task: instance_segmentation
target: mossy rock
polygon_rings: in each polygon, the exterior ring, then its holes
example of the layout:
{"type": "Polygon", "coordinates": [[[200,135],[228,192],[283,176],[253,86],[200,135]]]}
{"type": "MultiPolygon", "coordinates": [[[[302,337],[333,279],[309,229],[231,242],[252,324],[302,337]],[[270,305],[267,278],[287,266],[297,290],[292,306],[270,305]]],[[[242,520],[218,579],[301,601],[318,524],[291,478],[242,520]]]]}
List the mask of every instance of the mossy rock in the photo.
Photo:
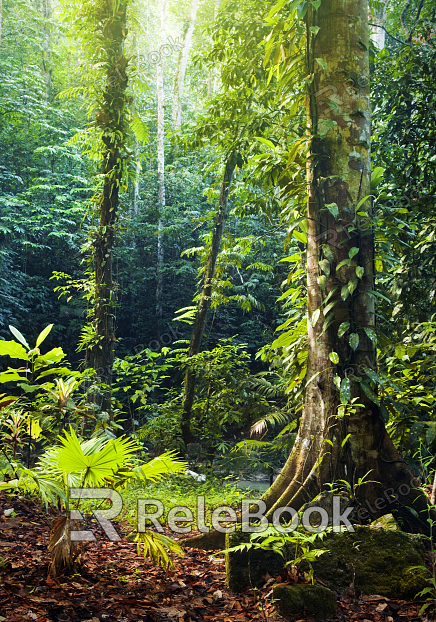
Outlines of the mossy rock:
{"type": "Polygon", "coordinates": [[[428,586],[426,573],[422,570],[412,570],[412,566],[424,565],[424,548],[420,538],[403,532],[363,526],[359,526],[353,532],[345,532],[328,536],[317,548],[327,549],[326,553],[322,555],[312,564],[315,576],[330,588],[339,591],[345,590],[353,583],[358,594],[377,594],[393,598],[414,598],[419,591],[428,586]]]}
{"type": "Polygon", "coordinates": [[[181,546],[194,548],[197,549],[209,551],[210,550],[223,550],[225,547],[225,538],[226,534],[213,530],[209,532],[194,536],[189,538],[185,538],[180,541],[181,546]]]}
{"type": "MultiPolygon", "coordinates": [[[[250,548],[252,549],[235,552],[225,553],[227,583],[230,590],[238,593],[247,587],[260,587],[264,582],[264,577],[268,574],[272,577],[277,576],[283,568],[286,562],[284,558],[279,554],[272,551],[250,548]]],[[[250,542],[250,533],[235,531],[234,533],[226,535],[226,549],[250,542]]]]}
{"type": "Polygon", "coordinates": [[[370,525],[371,528],[381,528],[389,530],[400,530],[400,527],[391,512],[373,521],[370,525]]]}
{"type": "Polygon", "coordinates": [[[308,618],[318,620],[325,620],[334,617],[336,612],[336,598],[334,593],[328,589],[319,585],[303,584],[298,584],[294,585],[283,585],[275,587],[273,591],[273,599],[278,599],[276,606],[280,614],[288,620],[293,621],[308,618]]]}

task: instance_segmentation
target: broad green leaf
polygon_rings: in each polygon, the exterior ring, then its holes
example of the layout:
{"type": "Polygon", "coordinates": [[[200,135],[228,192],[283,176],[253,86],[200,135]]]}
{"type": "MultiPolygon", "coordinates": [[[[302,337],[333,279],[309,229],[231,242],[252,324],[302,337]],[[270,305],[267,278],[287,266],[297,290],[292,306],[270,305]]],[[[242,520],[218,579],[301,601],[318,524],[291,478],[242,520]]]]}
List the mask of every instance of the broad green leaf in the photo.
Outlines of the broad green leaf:
{"type": "Polygon", "coordinates": [[[341,290],[341,297],[344,302],[350,294],[348,287],[348,285],[344,285],[341,290]]]}
{"type": "Polygon", "coordinates": [[[355,247],[352,247],[349,252],[349,258],[352,259],[355,255],[359,253],[359,248],[355,247]]]}
{"type": "Polygon", "coordinates": [[[299,241],[305,244],[307,244],[307,237],[304,233],[294,230],[293,232],[293,236],[299,241]]]}
{"type": "Polygon", "coordinates": [[[31,349],[29,345],[24,337],[19,330],[14,327],[10,325],[9,324],[9,329],[17,340],[22,344],[29,350],[31,349]]]}
{"type": "Polygon", "coordinates": [[[402,360],[406,353],[406,349],[404,345],[402,344],[400,344],[395,347],[395,355],[398,359],[402,360]]]}
{"type": "Polygon", "coordinates": [[[182,459],[177,457],[177,452],[173,451],[169,451],[153,459],[149,462],[133,470],[134,475],[140,480],[144,480],[157,481],[169,473],[184,473],[188,468],[188,463],[182,459]]]}
{"type": "MultiPolygon", "coordinates": [[[[363,204],[368,199],[372,197],[374,197],[374,195],[369,195],[360,200],[356,207],[356,211],[359,210],[359,209],[363,204]]],[[[367,216],[367,214],[364,215],[367,216]]]]}
{"type": "Polygon", "coordinates": [[[275,146],[273,142],[265,138],[261,137],[255,137],[258,141],[264,144],[270,148],[274,150],[275,148],[275,146]]]}
{"type": "Polygon", "coordinates": [[[22,345],[14,341],[10,341],[0,340],[0,355],[7,355],[12,358],[16,358],[22,360],[29,360],[28,354],[22,345]]]}
{"type": "Polygon", "coordinates": [[[359,345],[359,335],[356,333],[351,333],[349,337],[349,344],[350,346],[354,351],[357,350],[357,349],[359,345]]]}
{"type": "Polygon", "coordinates": [[[320,316],[320,309],[316,309],[313,314],[312,316],[311,323],[314,328],[316,324],[317,323],[320,316]]]}
{"type": "Polygon", "coordinates": [[[336,270],[337,271],[342,267],[345,265],[348,266],[351,264],[351,260],[347,258],[342,261],[337,265],[336,270]]]}
{"type": "Polygon", "coordinates": [[[348,289],[351,295],[356,289],[358,284],[358,281],[356,277],[352,277],[354,278],[351,278],[347,285],[348,289]]]}
{"type": "Polygon", "coordinates": [[[330,262],[326,259],[322,259],[324,260],[319,261],[319,265],[322,270],[326,275],[328,277],[330,274],[330,262]]]}
{"type": "Polygon", "coordinates": [[[357,267],[356,268],[356,274],[359,279],[361,279],[363,277],[364,273],[364,267],[359,266],[357,267]]]}
{"type": "Polygon", "coordinates": [[[35,360],[35,366],[40,367],[52,363],[58,363],[66,356],[61,347],[57,347],[59,348],[54,348],[48,352],[43,355],[38,356],[35,360]]]}
{"type": "Polygon", "coordinates": [[[335,352],[331,352],[329,355],[330,360],[334,363],[337,364],[339,363],[339,355],[335,352]]]}
{"type": "MultiPolygon", "coordinates": [[[[339,209],[337,204],[335,203],[331,203],[329,204],[325,204],[325,206],[335,218],[337,218],[339,214],[339,209]]],[[[317,59],[318,61],[320,60],[318,59],[317,59]]]]}
{"type": "Polygon", "coordinates": [[[382,179],[385,169],[381,167],[376,167],[372,173],[371,178],[371,188],[375,188],[378,186],[382,179]]]}
{"type": "Polygon", "coordinates": [[[344,322],[339,326],[338,333],[338,337],[342,337],[349,329],[350,327],[350,323],[348,322],[344,322]]]}
{"type": "Polygon", "coordinates": [[[338,390],[340,390],[341,384],[341,380],[340,376],[335,376],[333,381],[338,390]]]}
{"type": "Polygon", "coordinates": [[[351,383],[349,378],[344,378],[341,382],[340,389],[340,393],[341,403],[343,404],[347,404],[351,399],[351,383]]]}
{"type": "Polygon", "coordinates": [[[36,347],[38,348],[43,342],[46,338],[50,332],[54,324],[50,324],[40,333],[36,341],[36,347]]]}
{"type": "Polygon", "coordinates": [[[383,264],[382,260],[378,259],[375,259],[375,267],[378,272],[383,272],[383,264]]]}
{"type": "Polygon", "coordinates": [[[322,275],[318,277],[317,278],[318,283],[322,290],[326,290],[325,289],[327,285],[327,277],[324,275],[322,275]]]}
{"type": "Polygon", "coordinates": [[[19,374],[17,371],[13,370],[12,370],[0,373],[0,383],[13,382],[26,382],[27,378],[24,374],[19,374]]]}
{"type": "Polygon", "coordinates": [[[370,328],[365,327],[364,330],[366,334],[372,342],[376,345],[377,343],[377,336],[374,330],[370,328]]]}
{"type": "MultiPolygon", "coordinates": [[[[326,71],[327,69],[327,62],[325,59],[321,58],[315,58],[316,62],[320,65],[323,70],[326,71]]],[[[325,206],[331,211],[328,205],[325,206]]],[[[337,205],[335,204],[330,204],[332,205],[336,205],[337,208],[337,205]]]]}
{"type": "Polygon", "coordinates": [[[363,390],[366,395],[371,401],[379,406],[380,402],[377,396],[367,383],[363,382],[361,384],[363,390]]]}
{"type": "Polygon", "coordinates": [[[331,248],[329,244],[323,244],[322,247],[322,251],[324,255],[328,260],[331,264],[334,260],[334,255],[331,248]]]}

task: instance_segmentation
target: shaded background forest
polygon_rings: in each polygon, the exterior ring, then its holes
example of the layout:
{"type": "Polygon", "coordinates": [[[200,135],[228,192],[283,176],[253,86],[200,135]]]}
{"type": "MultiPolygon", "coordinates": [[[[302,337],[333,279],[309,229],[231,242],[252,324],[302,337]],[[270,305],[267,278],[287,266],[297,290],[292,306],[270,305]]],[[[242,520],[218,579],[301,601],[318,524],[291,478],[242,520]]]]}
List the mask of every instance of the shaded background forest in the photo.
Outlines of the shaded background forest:
{"type": "MultiPolygon", "coordinates": [[[[199,5],[182,98],[182,130],[177,139],[172,122],[173,93],[182,42],[188,27],[189,4],[181,1],[168,5],[165,63],[165,171],[166,205],[162,214],[164,263],[158,270],[159,209],[158,205],[156,60],[161,52],[158,4],[151,0],[136,8],[136,18],[130,27],[128,56],[134,58],[135,78],[132,96],[142,136],[131,145],[141,166],[137,179],[121,197],[120,220],[114,259],[114,274],[117,285],[115,386],[118,412],[132,432],[140,428],[148,446],[181,448],[178,437],[184,344],[174,341],[190,339],[190,324],[174,320],[177,311],[192,307],[207,252],[220,186],[220,151],[212,142],[193,148],[197,118],[232,115],[222,103],[240,69],[250,65],[252,52],[263,38],[262,28],[253,28],[253,40],[244,53],[235,46],[239,29],[265,15],[274,3],[228,3],[218,9],[214,0],[204,0],[199,5]],[[162,314],[156,313],[156,290],[159,273],[163,278],[162,314]]],[[[58,97],[63,92],[78,86],[86,69],[80,48],[68,36],[57,2],[3,1],[0,58],[0,338],[10,339],[8,324],[18,328],[32,344],[44,326],[54,323],[48,345],[61,345],[74,369],[83,369],[86,338],[87,311],[92,303],[92,234],[97,222],[90,202],[98,183],[97,166],[76,133],[88,123],[82,97],[58,97]]],[[[271,449],[288,447],[298,423],[305,377],[304,224],[294,215],[293,204],[279,193],[277,183],[286,150],[283,129],[305,132],[291,102],[274,101],[272,85],[263,110],[258,102],[257,114],[277,120],[263,130],[263,144],[252,130],[230,194],[230,213],[220,254],[211,311],[197,364],[200,376],[195,407],[199,437],[211,453],[225,454],[251,433],[251,451],[266,451],[262,464],[271,463],[271,449]],[[277,163],[269,168],[270,184],[253,173],[260,162],[249,158],[263,150],[273,152],[277,163]]],[[[435,264],[436,60],[434,42],[435,2],[411,1],[405,13],[402,1],[391,1],[385,18],[386,45],[381,51],[372,46],[373,164],[385,171],[377,186],[376,217],[379,361],[374,372],[386,422],[397,443],[411,457],[421,440],[430,452],[435,447],[434,346],[436,277],[435,264]]]]}

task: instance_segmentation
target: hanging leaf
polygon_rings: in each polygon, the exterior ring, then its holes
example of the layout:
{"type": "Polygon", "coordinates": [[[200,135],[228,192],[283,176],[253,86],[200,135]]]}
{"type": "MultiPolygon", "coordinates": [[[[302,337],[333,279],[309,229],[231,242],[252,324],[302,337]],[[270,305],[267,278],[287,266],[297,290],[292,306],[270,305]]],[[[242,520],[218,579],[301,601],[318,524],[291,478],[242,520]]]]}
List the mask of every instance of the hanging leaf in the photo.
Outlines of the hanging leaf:
{"type": "Polygon", "coordinates": [[[307,237],[304,233],[294,230],[293,232],[293,236],[299,241],[305,244],[307,244],[307,237]]]}
{"type": "Polygon", "coordinates": [[[9,328],[12,333],[17,340],[22,344],[29,350],[31,349],[29,345],[24,337],[19,330],[10,325],[9,324],[9,328]]]}
{"type": "Polygon", "coordinates": [[[364,273],[364,268],[360,266],[359,266],[357,267],[356,268],[356,274],[359,279],[361,279],[363,277],[364,273]]]}
{"type": "Polygon", "coordinates": [[[320,275],[322,276],[317,277],[317,280],[319,285],[322,290],[326,290],[325,289],[327,285],[327,277],[324,275],[320,275]]]}
{"type": "Polygon", "coordinates": [[[381,181],[384,173],[385,169],[381,167],[376,167],[372,173],[371,178],[371,188],[376,188],[381,181]]]}
{"type": "Polygon", "coordinates": [[[339,326],[338,333],[338,337],[340,338],[348,331],[350,327],[350,323],[348,322],[344,322],[339,326]]]}
{"type": "Polygon", "coordinates": [[[350,294],[348,287],[348,285],[344,285],[341,290],[341,297],[344,302],[350,294]]]}
{"type": "Polygon", "coordinates": [[[337,271],[342,267],[345,265],[348,266],[351,264],[351,260],[350,259],[346,259],[342,261],[337,265],[336,270],[337,271]]]}
{"type": "Polygon", "coordinates": [[[400,344],[395,347],[395,355],[398,359],[402,360],[406,353],[406,349],[404,345],[402,344],[400,344]]]}
{"type": "Polygon", "coordinates": [[[352,247],[349,252],[349,258],[351,259],[356,255],[359,253],[359,248],[355,247],[352,247]]]}
{"type": "Polygon", "coordinates": [[[377,343],[377,336],[374,330],[370,328],[365,327],[364,330],[366,334],[372,342],[376,345],[377,343]]]}
{"type": "Polygon", "coordinates": [[[335,364],[338,364],[339,362],[339,355],[335,352],[331,352],[329,355],[330,360],[335,364]]]}
{"type": "Polygon", "coordinates": [[[351,278],[347,285],[348,289],[351,295],[356,289],[358,284],[358,282],[357,278],[353,277],[354,278],[351,278]]]}
{"type": "Polygon", "coordinates": [[[379,406],[380,406],[380,402],[377,396],[367,383],[363,382],[362,381],[361,385],[367,397],[374,403],[379,406]]]}
{"type": "Polygon", "coordinates": [[[381,404],[380,407],[380,412],[381,418],[386,425],[389,421],[389,412],[384,404],[381,404]]]}
{"type": "Polygon", "coordinates": [[[340,390],[341,383],[341,379],[340,376],[335,376],[333,381],[338,390],[340,390]]]}
{"type": "Polygon", "coordinates": [[[319,265],[322,270],[326,275],[328,277],[330,274],[330,262],[326,259],[324,259],[319,262],[319,265]]]}
{"type": "Polygon", "coordinates": [[[329,261],[331,264],[334,260],[334,255],[330,246],[331,245],[325,244],[323,244],[322,247],[322,251],[324,255],[329,261]]]}
{"type": "MultiPolygon", "coordinates": [[[[329,204],[325,204],[325,206],[335,218],[337,218],[339,214],[339,209],[337,204],[335,203],[331,203],[329,204]]],[[[320,59],[315,59],[319,62],[320,59]]]]}
{"type": "Polygon", "coordinates": [[[349,344],[353,351],[356,351],[359,345],[359,335],[356,333],[351,333],[349,339],[349,344]]]}
{"type": "Polygon", "coordinates": [[[382,260],[378,259],[376,259],[375,262],[375,267],[378,272],[382,272],[383,270],[383,264],[382,260]]]}
{"type": "Polygon", "coordinates": [[[313,314],[312,316],[311,323],[314,328],[320,316],[321,309],[316,309],[313,314]]]}
{"type": "Polygon", "coordinates": [[[349,378],[345,378],[341,380],[340,391],[340,395],[341,403],[343,404],[347,404],[351,399],[351,383],[349,378]]]}

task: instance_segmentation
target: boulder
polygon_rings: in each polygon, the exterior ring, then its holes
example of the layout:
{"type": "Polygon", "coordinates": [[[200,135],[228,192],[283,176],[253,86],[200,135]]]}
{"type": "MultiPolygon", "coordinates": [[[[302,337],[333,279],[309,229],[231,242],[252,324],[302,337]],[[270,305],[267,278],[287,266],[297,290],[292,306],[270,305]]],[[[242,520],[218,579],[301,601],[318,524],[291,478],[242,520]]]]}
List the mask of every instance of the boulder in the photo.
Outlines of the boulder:
{"type": "Polygon", "coordinates": [[[325,620],[334,617],[336,612],[336,598],[334,593],[328,589],[319,585],[303,584],[297,584],[295,585],[280,585],[274,588],[273,593],[273,599],[278,599],[276,606],[280,614],[286,619],[292,622],[298,620],[309,618],[313,620],[325,620]]]}
{"type": "MultiPolygon", "coordinates": [[[[264,582],[264,578],[267,574],[273,577],[277,576],[284,567],[286,560],[280,554],[266,550],[251,548],[252,549],[235,552],[225,553],[227,583],[231,591],[239,592],[248,587],[260,587],[264,582]]],[[[226,535],[226,549],[250,542],[250,533],[246,533],[239,531],[235,531],[234,533],[226,535]]]]}
{"type": "MultiPolygon", "coordinates": [[[[316,548],[325,549],[325,553],[312,562],[315,577],[319,578],[327,587],[337,592],[346,592],[352,585],[358,594],[376,594],[392,598],[414,598],[419,591],[428,586],[428,574],[424,571],[412,567],[424,565],[424,548],[420,537],[394,530],[367,526],[355,526],[355,532],[345,532],[327,535],[325,539],[315,541],[316,548]]],[[[267,574],[274,577],[280,574],[288,560],[292,560],[295,555],[295,548],[290,544],[283,557],[276,552],[254,549],[226,553],[226,568],[228,587],[237,593],[247,587],[259,587],[267,574]]],[[[226,536],[226,549],[251,541],[249,533],[236,532],[226,536]]],[[[309,570],[309,565],[303,566],[303,570],[309,570]]]]}
{"type": "Polygon", "coordinates": [[[312,563],[315,577],[319,578],[326,586],[337,591],[344,591],[353,584],[357,594],[376,594],[392,598],[414,598],[418,592],[428,585],[426,571],[411,568],[424,564],[424,548],[420,537],[394,530],[364,526],[356,526],[354,533],[346,532],[328,535],[316,548],[323,548],[328,551],[312,563]]]}

